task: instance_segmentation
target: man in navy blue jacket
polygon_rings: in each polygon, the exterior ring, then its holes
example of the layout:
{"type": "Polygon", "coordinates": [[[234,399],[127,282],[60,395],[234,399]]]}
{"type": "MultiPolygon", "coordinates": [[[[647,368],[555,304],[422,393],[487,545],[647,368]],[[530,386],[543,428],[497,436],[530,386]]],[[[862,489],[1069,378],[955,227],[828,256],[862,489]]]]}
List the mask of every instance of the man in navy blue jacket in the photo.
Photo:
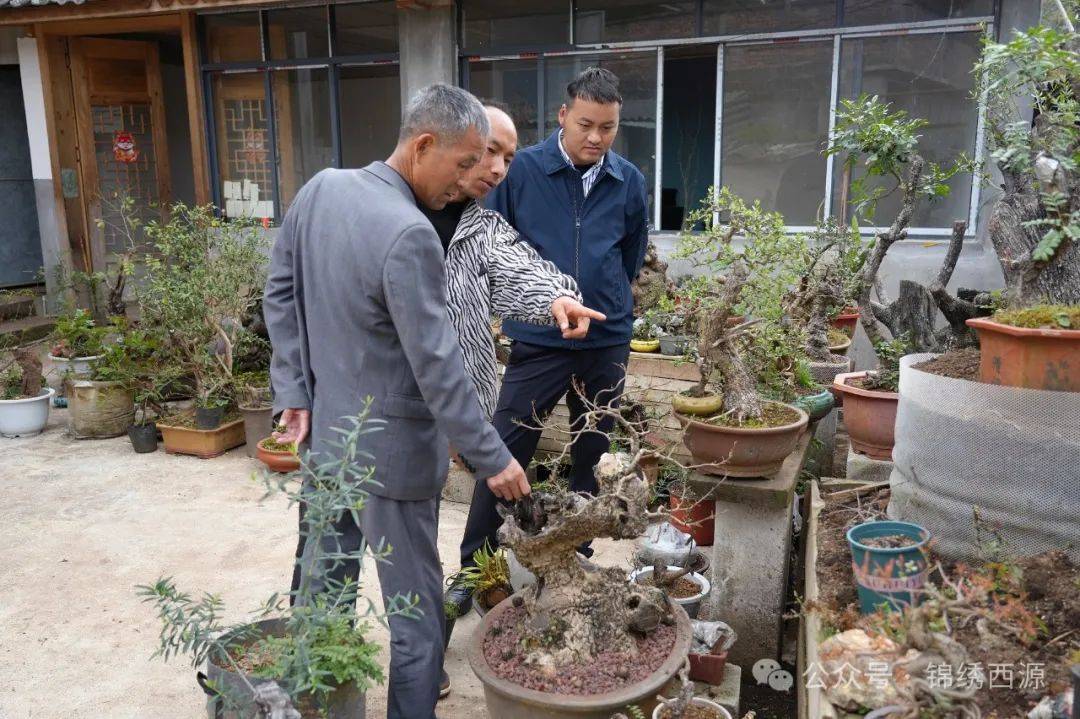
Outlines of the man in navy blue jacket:
{"type": "MultiPolygon", "coordinates": [[[[577,281],[585,305],[606,314],[606,322],[593,324],[584,340],[564,340],[559,329],[506,321],[502,331],[514,341],[493,422],[508,449],[524,468],[532,460],[540,435],[534,416],[546,417],[565,394],[574,428],[584,409],[572,383],[580,383],[587,398],[604,405],[621,394],[632,331],[632,282],[642,266],[648,238],[648,206],[645,180],[640,170],[610,149],[617,135],[622,100],[616,75],[607,70],[589,67],[568,85],[565,103],[559,111],[560,129],[541,143],[517,154],[505,180],[490,196],[489,206],[502,214],[539,253],[577,281]]],[[[461,549],[462,567],[472,564],[472,553],[487,541],[496,546],[495,534],[500,524],[495,497],[482,481],[475,489],[461,549]]],[[[573,491],[596,492],[597,486],[592,469],[608,446],[606,436],[590,432],[581,436],[572,448],[573,467],[570,484],[573,491]]],[[[447,598],[467,610],[467,595],[454,587],[447,598]]],[[[601,423],[599,430],[609,432],[613,422],[601,423]]]]}

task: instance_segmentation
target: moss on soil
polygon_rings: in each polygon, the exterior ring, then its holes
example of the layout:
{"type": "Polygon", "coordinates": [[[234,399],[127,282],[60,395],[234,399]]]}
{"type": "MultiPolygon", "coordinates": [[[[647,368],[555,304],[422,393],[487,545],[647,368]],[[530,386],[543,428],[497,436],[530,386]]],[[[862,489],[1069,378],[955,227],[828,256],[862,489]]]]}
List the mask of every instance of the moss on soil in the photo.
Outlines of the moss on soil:
{"type": "Polygon", "coordinates": [[[295,453],[295,445],[292,443],[281,443],[268,438],[260,442],[258,445],[268,452],[286,452],[291,454],[295,453]]]}
{"type": "Polygon", "coordinates": [[[995,314],[992,319],[999,323],[1017,327],[1035,329],[1073,329],[1080,330],[1080,305],[1039,305],[1028,308],[1002,311],[995,314]]]}
{"type": "Polygon", "coordinates": [[[827,340],[830,347],[842,346],[847,344],[852,340],[846,333],[839,329],[832,327],[830,327],[827,332],[827,340]]]}
{"type": "MultiPolygon", "coordinates": [[[[187,429],[196,429],[195,417],[195,413],[193,409],[189,409],[178,413],[167,415],[158,421],[158,424],[173,427],[179,427],[187,429]]],[[[241,418],[239,410],[234,408],[226,410],[220,426],[224,426],[241,418]]]]}
{"type": "Polygon", "coordinates": [[[771,428],[785,426],[797,422],[800,416],[798,412],[792,408],[779,404],[766,404],[763,409],[762,419],[758,420],[752,419],[741,422],[735,422],[726,417],[720,417],[710,420],[709,423],[718,426],[735,428],[752,429],[771,428]]]}

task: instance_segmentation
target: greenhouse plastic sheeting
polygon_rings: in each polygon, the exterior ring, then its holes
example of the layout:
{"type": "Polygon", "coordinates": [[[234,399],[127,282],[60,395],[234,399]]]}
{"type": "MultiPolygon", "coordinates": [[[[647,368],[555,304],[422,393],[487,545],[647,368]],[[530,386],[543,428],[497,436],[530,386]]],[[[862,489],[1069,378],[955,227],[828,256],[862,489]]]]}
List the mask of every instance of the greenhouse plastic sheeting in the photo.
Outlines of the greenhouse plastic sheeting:
{"type": "Polygon", "coordinates": [[[1080,394],[1001,386],[944,377],[916,370],[911,366],[935,355],[910,355],[901,361],[900,394],[891,480],[892,496],[889,517],[922,525],[932,533],[936,551],[946,558],[970,561],[987,558],[999,542],[1006,555],[1027,556],[1058,548],[1080,561],[1080,394]]]}

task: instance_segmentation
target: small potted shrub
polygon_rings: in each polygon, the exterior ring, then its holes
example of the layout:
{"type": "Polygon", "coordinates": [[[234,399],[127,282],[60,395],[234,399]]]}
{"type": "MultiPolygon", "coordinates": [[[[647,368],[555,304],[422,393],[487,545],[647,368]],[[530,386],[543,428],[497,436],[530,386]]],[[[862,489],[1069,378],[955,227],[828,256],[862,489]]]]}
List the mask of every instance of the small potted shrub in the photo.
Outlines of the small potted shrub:
{"type": "Polygon", "coordinates": [[[684,609],[691,619],[696,619],[701,603],[711,590],[710,582],[704,575],[694,572],[688,567],[669,566],[665,567],[659,563],[653,566],[636,569],[630,575],[630,580],[635,583],[658,588],[673,601],[684,609]]]}
{"type": "Polygon", "coordinates": [[[40,434],[47,424],[51,399],[55,392],[52,388],[44,387],[41,362],[31,349],[17,349],[6,360],[0,356],[0,437],[22,437],[40,434]]]}
{"type": "Polygon", "coordinates": [[[156,416],[161,410],[161,395],[159,387],[151,383],[137,388],[134,393],[135,411],[134,420],[127,430],[128,436],[133,448],[136,453],[151,453],[156,451],[158,447],[158,429],[156,424],[150,417],[151,409],[156,416]]]}
{"type": "Polygon", "coordinates": [[[109,438],[123,436],[133,424],[135,412],[134,395],[141,383],[144,371],[159,346],[150,334],[142,330],[133,330],[120,323],[115,326],[117,337],[91,365],[89,377],[71,382],[69,399],[69,429],[76,438],[109,438]]]}
{"type": "Polygon", "coordinates": [[[505,549],[501,548],[494,550],[485,542],[485,546],[475,551],[473,556],[474,564],[462,569],[458,576],[458,582],[463,586],[472,590],[474,597],[474,604],[481,617],[512,594],[513,590],[510,581],[510,572],[505,549]]]}
{"type": "Polygon", "coordinates": [[[651,312],[646,312],[643,316],[635,319],[633,323],[633,332],[630,345],[632,351],[650,353],[658,351],[660,347],[660,342],[658,338],[659,330],[653,319],[651,312]]]}
{"type": "MultiPolygon", "coordinates": [[[[275,440],[272,435],[256,442],[257,451],[255,456],[268,467],[271,471],[284,473],[293,472],[300,468],[300,462],[298,456],[298,449],[295,443],[282,443],[275,440]]],[[[275,427],[275,432],[284,432],[286,428],[282,425],[275,427]]]]}
{"type": "Polygon", "coordinates": [[[878,344],[875,348],[880,364],[879,370],[838,374],[832,388],[843,397],[844,413],[844,422],[849,434],[852,450],[876,459],[891,460],[895,437],[895,424],[899,398],[899,361],[908,351],[902,339],[878,344]]]}
{"type": "Polygon", "coordinates": [[[90,313],[82,309],[75,309],[57,317],[54,333],[55,341],[49,353],[49,359],[65,379],[85,378],[89,375],[91,362],[99,358],[103,351],[108,329],[97,325],[90,313]]]}
{"type": "Polygon", "coordinates": [[[325,549],[337,545],[340,537],[333,521],[344,511],[360,511],[375,473],[371,467],[360,468],[361,454],[357,446],[360,435],[369,430],[367,408],[343,430],[342,457],[315,464],[309,454],[303,461],[304,488],[286,478],[263,477],[268,490],[282,494],[292,504],[304,503],[306,514],[306,546],[313,549],[297,559],[301,580],[296,591],[271,595],[250,620],[231,625],[223,619],[224,607],[216,594],[191,595],[180,590],[172,579],[165,577],[136,589],[144,601],[154,607],[162,626],[156,655],[167,659],[186,653],[197,670],[200,684],[210,697],[210,715],[325,717],[329,719],[351,719],[365,715],[365,692],[384,679],[378,657],[381,648],[368,640],[369,620],[395,616],[414,617],[417,598],[410,596],[387,597],[384,616],[378,616],[373,604],[359,601],[365,611],[357,611],[360,584],[329,582],[318,592],[313,585],[313,575],[330,573],[347,561],[363,566],[365,557],[388,562],[391,549],[375,550],[366,544],[353,551],[338,553],[325,549]]]}

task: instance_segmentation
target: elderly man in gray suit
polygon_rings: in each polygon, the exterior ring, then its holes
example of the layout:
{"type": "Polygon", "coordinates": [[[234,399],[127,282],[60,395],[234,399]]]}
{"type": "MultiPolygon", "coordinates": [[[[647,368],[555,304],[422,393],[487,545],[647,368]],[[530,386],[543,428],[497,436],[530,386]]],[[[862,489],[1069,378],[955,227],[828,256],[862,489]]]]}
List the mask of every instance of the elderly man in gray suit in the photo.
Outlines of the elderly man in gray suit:
{"type": "MultiPolygon", "coordinates": [[[[416,205],[439,209],[460,191],[466,172],[480,160],[490,126],[481,104],[465,90],[437,84],[420,92],[407,106],[397,147],[389,159],[358,170],[324,170],[302,188],[286,216],[273,252],[263,306],[274,351],[271,370],[276,409],[286,427],[282,441],[304,441],[310,428],[311,452],[316,456],[336,453],[334,426],[359,413],[366,397],[372,397],[371,415],[386,420],[381,430],[363,436],[361,449],[372,455],[376,481],[357,528],[350,513],[343,513],[337,526],[350,550],[366,539],[373,547],[384,541],[394,549],[388,561],[377,564],[384,599],[411,592],[418,596],[421,619],[390,618],[391,648],[388,719],[433,719],[443,657],[442,576],[437,549],[438,497],[447,475],[448,440],[498,497],[513,501],[529,493],[527,478],[485,417],[466,369],[455,331],[448,318],[443,249],[435,230],[416,205]]],[[[336,568],[338,580],[357,575],[358,566],[336,568]]]]}

